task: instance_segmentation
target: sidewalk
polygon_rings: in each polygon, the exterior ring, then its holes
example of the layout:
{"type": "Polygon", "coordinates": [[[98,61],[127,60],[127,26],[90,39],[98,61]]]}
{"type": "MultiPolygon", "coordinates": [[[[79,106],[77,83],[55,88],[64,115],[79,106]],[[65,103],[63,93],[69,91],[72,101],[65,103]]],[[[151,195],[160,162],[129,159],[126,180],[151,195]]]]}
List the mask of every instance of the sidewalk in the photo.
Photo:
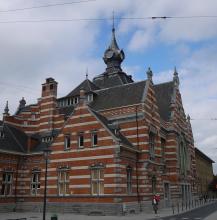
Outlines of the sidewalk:
{"type": "Polygon", "coordinates": [[[205,220],[217,220],[217,211],[213,213],[204,219],[205,220]]]}
{"type": "MultiPolygon", "coordinates": [[[[172,207],[167,209],[160,209],[157,215],[153,213],[146,213],[142,212],[138,214],[131,214],[123,216],[95,216],[81,215],[70,213],[64,213],[66,214],[61,213],[57,213],[58,219],[59,220],[97,220],[95,219],[104,220],[144,220],[157,219],[162,217],[171,216],[173,215],[172,207]]],[[[22,218],[26,218],[26,220],[42,220],[42,213],[22,212],[13,212],[9,213],[0,213],[0,220],[9,220],[22,218]]],[[[217,211],[206,218],[205,220],[217,220],[217,211]]],[[[50,220],[52,215],[56,213],[47,213],[46,218],[46,220],[50,220]]],[[[189,210],[184,210],[179,212],[179,214],[187,212],[193,210],[193,209],[189,210]]],[[[211,204],[212,203],[206,203],[206,204],[199,206],[195,207],[198,208],[211,204]]],[[[177,211],[176,209],[174,215],[178,215],[177,211]]]]}

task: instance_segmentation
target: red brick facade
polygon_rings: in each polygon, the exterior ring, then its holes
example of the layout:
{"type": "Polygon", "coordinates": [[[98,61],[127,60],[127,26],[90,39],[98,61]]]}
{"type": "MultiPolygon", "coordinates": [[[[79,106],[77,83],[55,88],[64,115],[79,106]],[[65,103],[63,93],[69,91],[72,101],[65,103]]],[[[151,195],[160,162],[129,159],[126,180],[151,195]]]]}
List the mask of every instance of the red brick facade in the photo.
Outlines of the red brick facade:
{"type": "MultiPolygon", "coordinates": [[[[96,207],[101,207],[102,212],[109,213],[108,207],[112,208],[109,214],[121,213],[125,208],[138,210],[150,207],[152,195],[158,193],[161,197],[161,206],[168,205],[177,200],[189,200],[194,194],[196,188],[195,183],[196,172],[195,163],[194,142],[189,118],[186,118],[183,108],[179,86],[177,73],[175,72],[173,81],[164,84],[154,85],[149,74],[144,84],[144,88],[139,102],[126,104],[97,110],[90,105],[100,96],[98,92],[89,93],[81,87],[80,92],[69,99],[57,99],[57,82],[49,77],[42,86],[42,95],[36,104],[23,107],[14,115],[5,114],[2,125],[16,128],[23,131],[28,139],[26,146],[26,151],[18,152],[0,148],[0,201],[2,205],[13,204],[21,208],[35,210],[40,209],[43,198],[45,171],[45,161],[43,155],[43,150],[47,143],[52,151],[49,157],[47,190],[49,204],[66,211],[88,213],[96,207]],[[167,85],[171,87],[169,103],[161,103],[158,92],[167,85]],[[166,105],[168,121],[161,114],[163,106],[166,105]],[[66,113],[70,106],[74,106],[70,113],[66,113]],[[92,94],[92,100],[88,102],[88,95],[92,94]],[[9,188],[8,193],[5,187],[9,188]],[[8,176],[10,181],[6,180],[8,176]]],[[[137,87],[136,83],[132,82],[115,88],[123,88],[131,84],[137,87]]],[[[104,99],[105,103],[110,101],[104,99]]]]}

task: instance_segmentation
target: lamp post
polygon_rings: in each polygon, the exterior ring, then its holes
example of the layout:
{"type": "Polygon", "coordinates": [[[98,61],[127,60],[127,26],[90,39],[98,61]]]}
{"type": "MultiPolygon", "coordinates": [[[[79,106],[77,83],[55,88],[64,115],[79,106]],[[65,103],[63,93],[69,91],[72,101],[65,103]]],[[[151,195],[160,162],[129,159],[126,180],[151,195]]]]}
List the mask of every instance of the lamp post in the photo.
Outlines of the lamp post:
{"type": "Polygon", "coordinates": [[[48,157],[51,152],[51,150],[47,147],[43,150],[45,161],[45,178],[44,191],[44,195],[43,210],[43,220],[46,220],[46,208],[47,192],[47,175],[48,161],[48,157]]]}

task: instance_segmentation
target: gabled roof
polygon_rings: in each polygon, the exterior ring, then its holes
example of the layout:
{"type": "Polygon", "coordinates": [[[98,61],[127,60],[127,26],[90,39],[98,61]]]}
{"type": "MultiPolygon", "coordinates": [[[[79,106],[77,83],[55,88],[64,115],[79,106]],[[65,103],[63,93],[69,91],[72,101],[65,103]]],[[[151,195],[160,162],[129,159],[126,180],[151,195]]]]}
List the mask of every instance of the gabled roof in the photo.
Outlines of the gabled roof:
{"type": "Polygon", "coordinates": [[[92,109],[90,107],[89,109],[95,116],[104,126],[111,134],[119,140],[120,140],[120,143],[135,150],[136,150],[136,149],[128,139],[119,131],[120,132],[115,132],[115,130],[110,126],[110,122],[103,116],[92,109]]]}
{"type": "Polygon", "coordinates": [[[210,163],[216,163],[204,153],[197,148],[195,148],[195,154],[198,155],[210,163]]]}
{"type": "Polygon", "coordinates": [[[66,97],[77,96],[79,96],[80,92],[81,89],[85,90],[86,93],[99,89],[99,87],[98,87],[88,79],[85,79],[84,81],[69,93],[66,97]]]}
{"type": "Polygon", "coordinates": [[[4,123],[1,121],[0,122],[0,126],[4,133],[4,137],[2,138],[0,138],[0,150],[9,151],[15,152],[24,153],[27,151],[27,147],[28,137],[24,132],[6,123],[2,124],[4,123]]]}
{"type": "Polygon", "coordinates": [[[141,82],[131,83],[127,84],[110,88],[98,90],[95,91],[96,95],[93,102],[91,104],[90,102],[91,109],[92,108],[97,111],[107,109],[125,106],[141,103],[145,88],[146,84],[146,81],[139,81],[141,82]]]}
{"type": "Polygon", "coordinates": [[[163,120],[167,121],[169,120],[170,112],[170,105],[173,94],[174,86],[174,82],[172,81],[170,82],[168,82],[160,84],[154,85],[154,90],[156,95],[157,103],[159,109],[159,113],[162,119],[165,119],[163,120]]]}

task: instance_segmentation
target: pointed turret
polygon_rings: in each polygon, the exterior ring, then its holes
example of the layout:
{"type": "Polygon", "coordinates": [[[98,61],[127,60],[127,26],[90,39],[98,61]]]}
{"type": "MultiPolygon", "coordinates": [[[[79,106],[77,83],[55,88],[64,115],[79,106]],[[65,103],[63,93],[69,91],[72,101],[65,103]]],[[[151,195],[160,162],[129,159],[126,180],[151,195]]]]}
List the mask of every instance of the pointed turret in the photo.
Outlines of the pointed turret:
{"type": "Polygon", "coordinates": [[[108,73],[112,73],[122,71],[121,66],[121,64],[125,57],[123,50],[120,50],[117,43],[115,35],[115,29],[113,25],[112,32],[112,37],[111,42],[109,46],[104,53],[104,57],[103,58],[104,61],[107,66],[106,71],[108,73]]]}

